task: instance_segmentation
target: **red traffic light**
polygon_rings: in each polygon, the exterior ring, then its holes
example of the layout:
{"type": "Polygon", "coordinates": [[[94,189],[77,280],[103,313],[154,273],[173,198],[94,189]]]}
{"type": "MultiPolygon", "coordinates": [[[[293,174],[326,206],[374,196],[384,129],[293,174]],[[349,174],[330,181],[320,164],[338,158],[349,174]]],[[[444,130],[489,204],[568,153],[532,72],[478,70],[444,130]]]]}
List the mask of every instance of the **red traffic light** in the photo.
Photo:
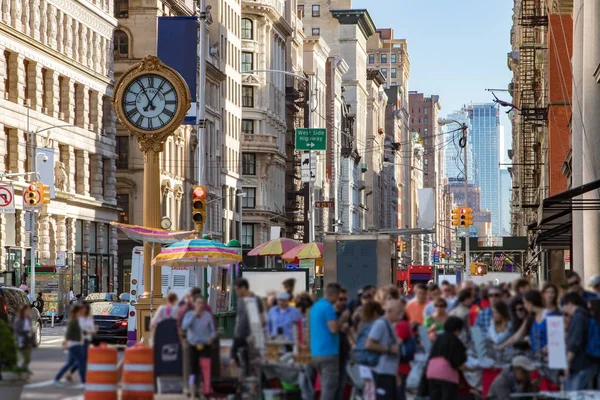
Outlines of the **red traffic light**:
{"type": "Polygon", "coordinates": [[[206,191],[204,187],[202,186],[198,186],[194,188],[193,193],[193,198],[198,199],[204,199],[206,196],[206,191]]]}
{"type": "Polygon", "coordinates": [[[29,191],[33,191],[36,190],[36,186],[34,185],[29,185],[28,189],[29,191]]]}
{"type": "Polygon", "coordinates": [[[465,208],[461,208],[460,211],[461,214],[465,214],[467,213],[467,209],[465,208]]]}

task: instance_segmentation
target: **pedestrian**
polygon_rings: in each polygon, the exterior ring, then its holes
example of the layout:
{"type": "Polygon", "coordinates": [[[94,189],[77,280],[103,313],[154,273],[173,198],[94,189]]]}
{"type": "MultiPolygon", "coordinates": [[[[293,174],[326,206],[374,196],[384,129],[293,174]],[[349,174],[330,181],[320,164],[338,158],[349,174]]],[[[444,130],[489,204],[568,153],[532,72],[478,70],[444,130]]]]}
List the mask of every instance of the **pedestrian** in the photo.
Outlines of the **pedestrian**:
{"type": "Polygon", "coordinates": [[[514,358],[511,362],[510,367],[504,369],[494,380],[490,387],[485,400],[502,400],[509,399],[512,393],[536,393],[538,389],[532,382],[530,378],[530,374],[535,368],[534,364],[525,356],[519,355],[514,358]]]}
{"type": "Polygon", "coordinates": [[[524,306],[522,296],[519,296],[517,300],[509,299],[508,304],[511,316],[511,320],[512,330],[514,334],[518,331],[522,324],[528,317],[528,313],[524,306]]]}
{"type": "Polygon", "coordinates": [[[267,334],[272,337],[281,336],[291,343],[294,343],[294,326],[297,326],[298,321],[302,316],[296,307],[290,305],[290,300],[289,293],[284,291],[279,293],[276,297],[277,305],[269,310],[267,320],[267,334]]]}
{"type": "Polygon", "coordinates": [[[16,318],[14,319],[13,326],[17,347],[22,359],[22,367],[30,374],[32,373],[29,367],[31,360],[31,352],[33,344],[33,334],[31,322],[31,306],[26,304],[19,308],[16,318]]]}
{"type": "Polygon", "coordinates": [[[20,290],[24,291],[28,291],[28,287],[26,283],[25,279],[24,279],[22,284],[19,287],[20,290]]]}
{"type": "Polygon", "coordinates": [[[262,326],[265,325],[264,309],[261,300],[251,292],[249,286],[249,282],[244,278],[237,278],[234,284],[237,299],[237,303],[233,342],[231,350],[231,357],[237,364],[241,368],[243,376],[249,376],[250,370],[250,361],[254,359],[254,340],[252,331],[250,325],[249,311],[247,305],[247,299],[254,299],[262,326]]]}
{"type": "Polygon", "coordinates": [[[594,361],[596,365],[593,382],[595,382],[595,389],[600,391],[600,298],[590,300],[589,304],[590,314],[590,318],[588,330],[588,335],[586,348],[586,352],[594,361]]]}
{"type": "Polygon", "coordinates": [[[500,345],[500,349],[513,345],[528,333],[529,337],[529,344],[532,350],[538,357],[542,357],[546,351],[547,343],[547,333],[546,312],[544,308],[543,300],[540,292],[533,288],[522,295],[524,306],[528,313],[528,317],[524,320],[516,333],[502,344],[500,345]]]}
{"type": "MultiPolygon", "coordinates": [[[[359,324],[357,327],[357,343],[353,351],[366,351],[366,347],[364,349],[360,346],[366,346],[366,340],[375,321],[383,315],[383,308],[379,303],[372,300],[362,305],[362,313],[359,324]],[[364,344],[362,339],[360,338],[364,338],[364,344]]],[[[358,369],[360,377],[363,381],[363,400],[375,400],[376,393],[373,375],[371,370],[372,366],[365,365],[358,362],[358,369]]]]}
{"type": "MultiPolygon", "coordinates": [[[[568,292],[574,292],[579,294],[583,298],[586,303],[591,299],[598,298],[598,294],[595,292],[588,291],[584,289],[581,283],[581,279],[578,273],[572,270],[567,270],[565,273],[568,288],[568,292]]],[[[564,305],[565,298],[564,296],[561,305],[564,305]]]]}
{"type": "Polygon", "coordinates": [[[32,304],[34,300],[33,296],[30,294],[29,290],[25,290],[25,293],[30,304],[32,304]]]}
{"type": "Polygon", "coordinates": [[[35,300],[35,306],[38,310],[41,316],[44,312],[44,305],[45,303],[42,296],[42,291],[38,292],[37,297],[35,300]]]}
{"type": "Polygon", "coordinates": [[[444,332],[438,336],[432,346],[429,357],[425,373],[428,384],[429,400],[454,400],[458,398],[458,391],[461,371],[469,371],[470,369],[465,364],[467,360],[467,349],[459,337],[464,330],[465,319],[454,316],[450,316],[446,321],[444,325],[444,332]]]}
{"type": "Polygon", "coordinates": [[[403,306],[400,300],[392,299],[387,301],[384,310],[384,315],[375,322],[370,330],[366,345],[367,350],[381,354],[377,365],[372,369],[376,390],[376,400],[397,399],[397,382],[396,377],[402,341],[397,337],[394,327],[401,317],[404,311],[403,306]]]}
{"type": "Polygon", "coordinates": [[[152,319],[150,324],[150,328],[153,332],[159,323],[166,319],[173,318],[177,318],[177,308],[178,298],[177,293],[171,292],[167,294],[166,300],[166,304],[161,306],[157,309],[156,313],[152,319]]]}
{"type": "Polygon", "coordinates": [[[567,361],[568,365],[565,371],[564,391],[575,391],[587,389],[592,382],[595,370],[596,361],[589,356],[586,351],[586,347],[588,338],[590,314],[586,308],[586,304],[582,296],[576,291],[571,291],[564,296],[562,301],[564,313],[570,317],[567,332],[567,361]]]}
{"type": "Polygon", "coordinates": [[[449,315],[446,310],[447,309],[447,305],[446,301],[442,298],[437,298],[435,305],[435,311],[429,316],[425,318],[424,325],[428,332],[430,340],[433,342],[438,334],[442,333],[444,324],[447,319],[449,315]]]}
{"type": "Polygon", "coordinates": [[[190,374],[188,384],[192,399],[196,399],[195,382],[199,382],[199,373],[201,369],[203,380],[203,394],[206,395],[212,393],[211,378],[211,347],[217,335],[213,320],[213,316],[205,310],[206,303],[204,298],[200,296],[195,301],[195,309],[187,311],[182,322],[182,329],[186,331],[186,340],[189,348],[190,358],[190,374]]]}
{"type": "MultiPolygon", "coordinates": [[[[83,308],[82,315],[78,319],[79,324],[82,331],[83,345],[83,354],[85,358],[85,365],[87,365],[87,357],[89,346],[92,341],[92,336],[97,332],[98,328],[95,324],[94,318],[90,314],[90,308],[89,304],[83,304],[81,307],[83,308]]],[[[74,365],[65,376],[65,379],[70,382],[72,382],[72,376],[80,365],[74,365]]]]}
{"type": "MultiPolygon", "coordinates": [[[[416,345],[412,326],[405,313],[406,303],[405,299],[400,299],[402,310],[399,321],[396,323],[395,330],[397,336],[403,345],[408,345],[412,340],[414,345],[416,345]]],[[[406,360],[400,357],[397,371],[398,375],[398,379],[397,400],[406,400],[406,385],[408,377],[411,371],[410,361],[413,359],[406,360]]],[[[445,301],[440,298],[436,301],[445,301]]],[[[414,358],[414,353],[410,357],[414,358]]]]}
{"type": "Polygon", "coordinates": [[[447,311],[450,312],[457,304],[457,298],[455,294],[454,287],[447,280],[443,280],[445,281],[442,281],[442,289],[441,287],[442,297],[447,303],[447,311]]]}
{"type": "Polygon", "coordinates": [[[426,284],[420,283],[415,286],[415,295],[414,299],[409,302],[406,307],[406,313],[411,323],[416,324],[423,325],[424,321],[424,314],[425,308],[427,304],[427,289],[426,284]]]}
{"type": "Polygon", "coordinates": [[[296,282],[296,278],[288,278],[282,282],[282,284],[284,291],[288,293],[289,297],[289,305],[295,307],[296,305],[294,301],[294,291],[296,282]]]}
{"type": "Polygon", "coordinates": [[[177,327],[180,339],[182,354],[182,359],[184,383],[184,394],[189,394],[190,355],[189,348],[186,339],[186,331],[182,329],[181,325],[182,325],[183,318],[187,312],[194,309],[195,305],[195,300],[202,295],[201,289],[197,287],[193,287],[181,300],[177,305],[177,327]]]}
{"type": "Polygon", "coordinates": [[[509,309],[505,302],[499,301],[491,305],[492,316],[488,330],[488,336],[494,345],[500,345],[509,338],[512,333],[512,329],[509,309]]]}
{"type": "Polygon", "coordinates": [[[334,399],[339,383],[339,359],[340,337],[339,333],[343,326],[348,321],[349,312],[345,311],[339,319],[337,318],[334,305],[337,301],[340,294],[341,286],[336,283],[329,283],[325,289],[324,297],[318,300],[312,307],[309,313],[309,321],[312,364],[314,368],[320,376],[321,386],[321,399],[334,399]]]}
{"type": "Polygon", "coordinates": [[[70,287],[69,294],[69,302],[70,302],[76,299],[76,297],[73,290],[73,287],[70,287]]]}
{"type": "Polygon", "coordinates": [[[490,307],[485,308],[478,313],[474,326],[476,326],[480,329],[484,336],[488,336],[488,331],[490,328],[493,313],[492,309],[494,305],[501,301],[501,295],[502,297],[501,288],[494,286],[487,290],[486,289],[487,296],[489,300],[490,307]]]}
{"type": "Polygon", "coordinates": [[[441,299],[442,293],[439,286],[433,282],[428,285],[427,289],[429,301],[426,306],[424,310],[424,319],[434,313],[436,307],[435,305],[438,299],[441,299]]]}
{"type": "Polygon", "coordinates": [[[389,299],[396,299],[400,298],[400,293],[398,289],[395,285],[389,285],[384,286],[378,289],[374,297],[375,301],[379,302],[383,307],[389,299]]]}
{"type": "Polygon", "coordinates": [[[81,388],[85,382],[85,378],[86,368],[84,351],[83,346],[83,333],[78,319],[83,316],[85,311],[82,305],[77,304],[72,306],[68,320],[65,337],[65,341],[63,343],[63,349],[68,350],[68,357],[67,361],[59,371],[54,379],[55,386],[60,387],[64,386],[60,379],[74,366],[77,365],[81,381],[81,388]]]}
{"type": "Polygon", "coordinates": [[[358,327],[361,320],[362,314],[362,309],[366,303],[374,301],[374,296],[371,291],[363,291],[361,295],[360,303],[352,314],[351,321],[351,327],[358,327]]]}
{"type": "Polygon", "coordinates": [[[558,288],[555,284],[548,282],[543,287],[541,293],[543,298],[544,304],[545,309],[548,316],[557,316],[561,315],[561,313],[558,304],[558,294],[559,296],[558,288]]]}
{"type": "Polygon", "coordinates": [[[592,287],[592,291],[596,293],[599,298],[600,298],[600,275],[596,275],[591,277],[588,284],[591,289],[592,287]]]}
{"type": "MultiPolygon", "coordinates": [[[[349,340],[351,319],[348,317],[348,322],[344,324],[340,330],[339,362],[339,379],[338,388],[336,394],[336,400],[342,400],[346,383],[347,377],[346,365],[350,360],[351,345],[349,340]]],[[[336,313],[336,318],[340,318],[345,312],[350,316],[350,311],[347,306],[348,300],[348,290],[341,288],[339,296],[334,306],[336,313]]]]}
{"type": "Polygon", "coordinates": [[[462,330],[460,337],[464,344],[468,346],[471,340],[470,333],[469,318],[471,306],[473,305],[474,301],[474,292],[472,288],[466,287],[459,292],[458,299],[458,305],[448,314],[451,316],[457,317],[463,321],[462,330]]]}

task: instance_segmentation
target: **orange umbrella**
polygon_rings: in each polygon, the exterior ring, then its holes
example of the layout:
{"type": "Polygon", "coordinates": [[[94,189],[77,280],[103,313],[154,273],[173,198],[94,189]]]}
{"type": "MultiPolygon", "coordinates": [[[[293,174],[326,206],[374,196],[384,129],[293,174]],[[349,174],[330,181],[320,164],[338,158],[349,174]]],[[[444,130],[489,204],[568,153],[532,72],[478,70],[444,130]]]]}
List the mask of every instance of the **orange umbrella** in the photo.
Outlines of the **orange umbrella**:
{"type": "Polygon", "coordinates": [[[247,256],[279,256],[287,252],[300,244],[294,240],[286,238],[276,238],[260,245],[248,252],[247,256]]]}
{"type": "Polygon", "coordinates": [[[289,262],[294,262],[298,260],[309,259],[318,259],[322,258],[323,254],[323,243],[317,242],[311,242],[313,243],[302,244],[297,246],[284,254],[281,258],[289,262]]]}

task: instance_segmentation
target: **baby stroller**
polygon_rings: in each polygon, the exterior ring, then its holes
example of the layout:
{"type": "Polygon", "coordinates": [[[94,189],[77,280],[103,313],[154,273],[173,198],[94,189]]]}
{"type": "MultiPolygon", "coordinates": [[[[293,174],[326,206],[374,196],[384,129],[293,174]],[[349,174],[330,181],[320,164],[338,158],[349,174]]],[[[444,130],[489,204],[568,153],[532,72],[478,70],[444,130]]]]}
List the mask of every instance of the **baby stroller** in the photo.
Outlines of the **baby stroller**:
{"type": "Polygon", "coordinates": [[[362,400],[364,392],[364,382],[360,375],[359,368],[358,364],[350,362],[346,366],[347,378],[351,384],[352,388],[350,400],[362,400]]]}

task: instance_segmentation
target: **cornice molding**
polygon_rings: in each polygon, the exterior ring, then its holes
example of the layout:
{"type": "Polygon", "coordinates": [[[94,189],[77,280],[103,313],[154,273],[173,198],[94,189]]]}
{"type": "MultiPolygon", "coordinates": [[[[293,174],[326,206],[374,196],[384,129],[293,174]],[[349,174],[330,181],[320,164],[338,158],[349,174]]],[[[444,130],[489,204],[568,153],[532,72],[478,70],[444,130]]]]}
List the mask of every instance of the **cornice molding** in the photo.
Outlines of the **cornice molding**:
{"type": "Polygon", "coordinates": [[[112,40],[113,30],[118,26],[117,19],[96,6],[86,1],[60,0],[47,0],[47,3],[53,5],[65,13],[83,23],[97,32],[107,39],[112,40]]]}
{"type": "Polygon", "coordinates": [[[333,17],[337,19],[341,25],[357,25],[366,38],[367,39],[376,33],[376,28],[374,23],[369,13],[366,9],[344,9],[340,10],[331,10],[333,17]]]}

